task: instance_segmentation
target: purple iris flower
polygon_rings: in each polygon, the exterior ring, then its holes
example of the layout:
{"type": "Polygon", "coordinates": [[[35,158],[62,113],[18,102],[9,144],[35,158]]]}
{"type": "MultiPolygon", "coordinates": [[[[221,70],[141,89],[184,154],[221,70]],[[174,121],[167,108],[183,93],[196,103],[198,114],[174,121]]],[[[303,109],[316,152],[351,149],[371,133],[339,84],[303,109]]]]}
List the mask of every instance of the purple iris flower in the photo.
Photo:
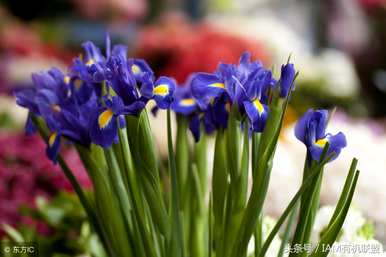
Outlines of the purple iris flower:
{"type": "Polygon", "coordinates": [[[325,132],[328,120],[328,110],[317,110],[309,109],[299,120],[295,128],[295,136],[306,145],[309,154],[314,161],[319,161],[324,148],[327,142],[329,143],[329,148],[326,156],[333,154],[332,160],[336,159],[340,153],[342,148],[346,147],[347,144],[345,135],[341,132],[334,135],[325,132]]]}
{"type": "MultiPolygon", "coordinates": [[[[55,162],[60,147],[61,137],[65,137],[71,141],[87,146],[91,143],[91,141],[88,133],[89,115],[96,106],[96,97],[91,88],[86,94],[84,90],[80,90],[75,84],[76,80],[71,78],[69,75],[65,75],[57,69],[54,68],[46,72],[33,73],[32,77],[35,87],[22,90],[15,92],[16,100],[18,104],[29,109],[31,113],[42,117],[45,121],[49,129],[52,131],[47,142],[47,154],[49,158],[55,162]],[[84,99],[87,95],[88,99],[84,99]]],[[[32,132],[31,120],[29,119],[26,127],[27,131],[32,132]]]]}
{"type": "MultiPolygon", "coordinates": [[[[227,64],[220,64],[214,74],[202,73],[197,73],[192,80],[192,91],[201,109],[206,110],[216,99],[221,98],[225,95],[231,105],[237,105],[239,111],[242,115],[246,114],[250,121],[252,130],[256,132],[262,132],[265,126],[269,111],[268,106],[268,91],[276,84],[276,80],[272,76],[271,72],[265,69],[260,61],[250,61],[250,53],[246,52],[240,58],[239,65],[227,64]]],[[[223,102],[224,106],[216,106],[216,110],[223,114],[227,102],[223,102]]],[[[229,115],[220,115],[220,118],[227,119],[229,115]]],[[[207,114],[206,117],[210,117],[214,115],[207,114]]],[[[221,122],[226,124],[227,120],[221,122]]],[[[211,122],[206,123],[211,125],[211,122]]]]}

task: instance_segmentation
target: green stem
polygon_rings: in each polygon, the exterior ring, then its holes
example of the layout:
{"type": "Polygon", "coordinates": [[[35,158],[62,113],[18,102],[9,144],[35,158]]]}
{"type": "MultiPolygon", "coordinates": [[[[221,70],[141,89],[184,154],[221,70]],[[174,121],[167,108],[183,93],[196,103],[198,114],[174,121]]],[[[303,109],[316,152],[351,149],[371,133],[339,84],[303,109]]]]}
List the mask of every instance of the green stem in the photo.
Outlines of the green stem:
{"type": "Polygon", "coordinates": [[[176,164],[174,152],[173,147],[170,109],[167,109],[167,132],[168,146],[169,164],[171,184],[171,196],[172,212],[171,214],[173,231],[170,244],[171,244],[171,256],[178,257],[184,257],[184,247],[182,226],[181,217],[179,212],[180,208],[177,177],[176,164]]]}

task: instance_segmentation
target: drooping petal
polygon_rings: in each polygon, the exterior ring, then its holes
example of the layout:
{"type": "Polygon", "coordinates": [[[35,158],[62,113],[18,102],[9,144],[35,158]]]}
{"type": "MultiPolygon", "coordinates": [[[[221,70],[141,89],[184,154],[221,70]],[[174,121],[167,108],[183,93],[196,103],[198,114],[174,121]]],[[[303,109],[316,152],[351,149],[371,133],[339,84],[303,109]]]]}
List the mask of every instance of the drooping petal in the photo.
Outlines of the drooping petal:
{"type": "Polygon", "coordinates": [[[265,126],[268,116],[268,107],[260,102],[257,98],[255,100],[251,102],[249,101],[245,101],[244,103],[244,107],[248,117],[252,126],[253,131],[258,132],[262,132],[265,126]]]}
{"type": "Polygon", "coordinates": [[[327,135],[330,146],[329,149],[328,154],[334,154],[333,160],[337,158],[343,148],[347,146],[347,143],[345,135],[341,132],[340,132],[335,135],[327,135]]]}
{"type": "Polygon", "coordinates": [[[340,153],[342,148],[346,147],[347,144],[345,135],[341,132],[340,132],[335,135],[328,134],[323,138],[317,140],[309,149],[312,159],[318,161],[320,160],[320,157],[327,142],[329,143],[329,147],[328,149],[327,156],[333,155],[332,159],[329,161],[332,161],[336,159],[340,153]]]}
{"type": "Polygon", "coordinates": [[[225,84],[216,75],[208,73],[197,73],[194,77],[191,82],[192,94],[196,98],[198,103],[201,107],[205,109],[211,98],[217,97],[225,91],[225,84]]]}
{"type": "Polygon", "coordinates": [[[60,150],[60,145],[61,137],[58,132],[52,132],[47,141],[47,144],[46,153],[49,159],[55,163],[57,162],[57,157],[60,150]]]}
{"type": "Polygon", "coordinates": [[[189,123],[189,128],[195,140],[195,142],[198,142],[200,138],[200,120],[198,115],[194,115],[191,119],[189,123]]]}
{"type": "Polygon", "coordinates": [[[92,142],[105,148],[109,147],[116,139],[117,135],[117,122],[112,110],[110,109],[102,109],[98,112],[95,112],[91,121],[90,128],[90,135],[92,142]]]}
{"type": "Polygon", "coordinates": [[[29,113],[27,119],[25,126],[25,131],[26,135],[31,135],[35,133],[36,133],[37,130],[34,124],[33,123],[31,116],[31,113],[29,113]]]}
{"type": "Polygon", "coordinates": [[[155,82],[155,83],[153,91],[154,99],[156,102],[158,107],[162,109],[168,109],[173,100],[173,94],[176,87],[176,85],[175,81],[170,78],[162,76],[155,82]]]}
{"type": "Polygon", "coordinates": [[[177,99],[172,103],[171,108],[177,113],[178,113],[182,114],[186,116],[191,114],[195,111],[197,110],[197,104],[195,99],[193,98],[186,98],[182,99],[177,99]]]}

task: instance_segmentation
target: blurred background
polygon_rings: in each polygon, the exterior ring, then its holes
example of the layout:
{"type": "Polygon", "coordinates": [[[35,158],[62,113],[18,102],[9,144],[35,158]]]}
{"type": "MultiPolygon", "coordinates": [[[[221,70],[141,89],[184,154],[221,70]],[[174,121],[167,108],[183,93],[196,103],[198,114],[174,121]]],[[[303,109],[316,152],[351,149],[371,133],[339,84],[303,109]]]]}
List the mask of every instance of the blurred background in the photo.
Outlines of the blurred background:
{"type": "MultiPolygon", "coordinates": [[[[354,202],[355,206],[369,219],[373,221],[376,238],[386,243],[386,61],[386,0],[152,0],[44,0],[38,1],[0,0],[0,238],[6,235],[36,241],[45,246],[44,251],[70,255],[90,251],[95,248],[96,240],[89,227],[69,184],[59,170],[45,158],[44,143],[36,137],[26,137],[23,130],[27,113],[16,106],[11,92],[18,88],[31,86],[30,73],[56,66],[65,69],[81,51],[80,44],[87,40],[93,41],[103,49],[106,31],[114,42],[128,45],[131,56],[145,58],[158,75],[173,75],[182,87],[190,73],[198,71],[212,72],[219,62],[237,62],[241,53],[248,49],[254,58],[261,59],[266,67],[273,67],[277,73],[289,56],[300,72],[279,147],[272,181],[266,208],[268,213],[275,218],[282,211],[300,183],[305,149],[293,136],[293,122],[308,108],[338,108],[331,126],[331,132],[343,131],[348,136],[348,145],[339,159],[328,167],[322,194],[322,204],[335,204],[351,158],[355,156],[360,160],[359,166],[362,172],[354,202]]],[[[75,153],[69,148],[64,154],[85,187],[90,187],[90,183],[75,153]]],[[[160,134],[157,138],[162,153],[164,136],[160,134]]]]}

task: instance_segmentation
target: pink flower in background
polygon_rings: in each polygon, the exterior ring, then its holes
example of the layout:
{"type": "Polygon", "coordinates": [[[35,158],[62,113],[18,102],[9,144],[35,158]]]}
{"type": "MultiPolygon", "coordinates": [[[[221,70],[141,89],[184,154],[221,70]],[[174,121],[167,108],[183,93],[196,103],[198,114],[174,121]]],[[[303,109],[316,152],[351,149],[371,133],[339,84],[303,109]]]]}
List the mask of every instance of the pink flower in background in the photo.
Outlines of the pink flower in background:
{"type": "MultiPolygon", "coordinates": [[[[41,232],[48,232],[47,228],[43,225],[20,215],[20,207],[24,205],[33,208],[36,196],[41,196],[48,199],[54,196],[62,190],[71,191],[72,187],[58,166],[54,166],[46,157],[45,152],[45,143],[37,136],[27,136],[19,134],[3,134],[0,134],[0,224],[6,223],[12,225],[20,223],[36,225],[41,232]]],[[[64,156],[70,166],[83,187],[90,188],[91,184],[83,167],[75,152],[70,149],[64,152],[64,156]]]]}
{"type": "Polygon", "coordinates": [[[98,19],[101,17],[107,17],[116,19],[129,20],[138,18],[142,17],[146,14],[147,10],[147,1],[143,0],[129,0],[131,1],[113,0],[108,1],[100,0],[72,0],[80,13],[86,17],[92,19],[98,19]]]}

